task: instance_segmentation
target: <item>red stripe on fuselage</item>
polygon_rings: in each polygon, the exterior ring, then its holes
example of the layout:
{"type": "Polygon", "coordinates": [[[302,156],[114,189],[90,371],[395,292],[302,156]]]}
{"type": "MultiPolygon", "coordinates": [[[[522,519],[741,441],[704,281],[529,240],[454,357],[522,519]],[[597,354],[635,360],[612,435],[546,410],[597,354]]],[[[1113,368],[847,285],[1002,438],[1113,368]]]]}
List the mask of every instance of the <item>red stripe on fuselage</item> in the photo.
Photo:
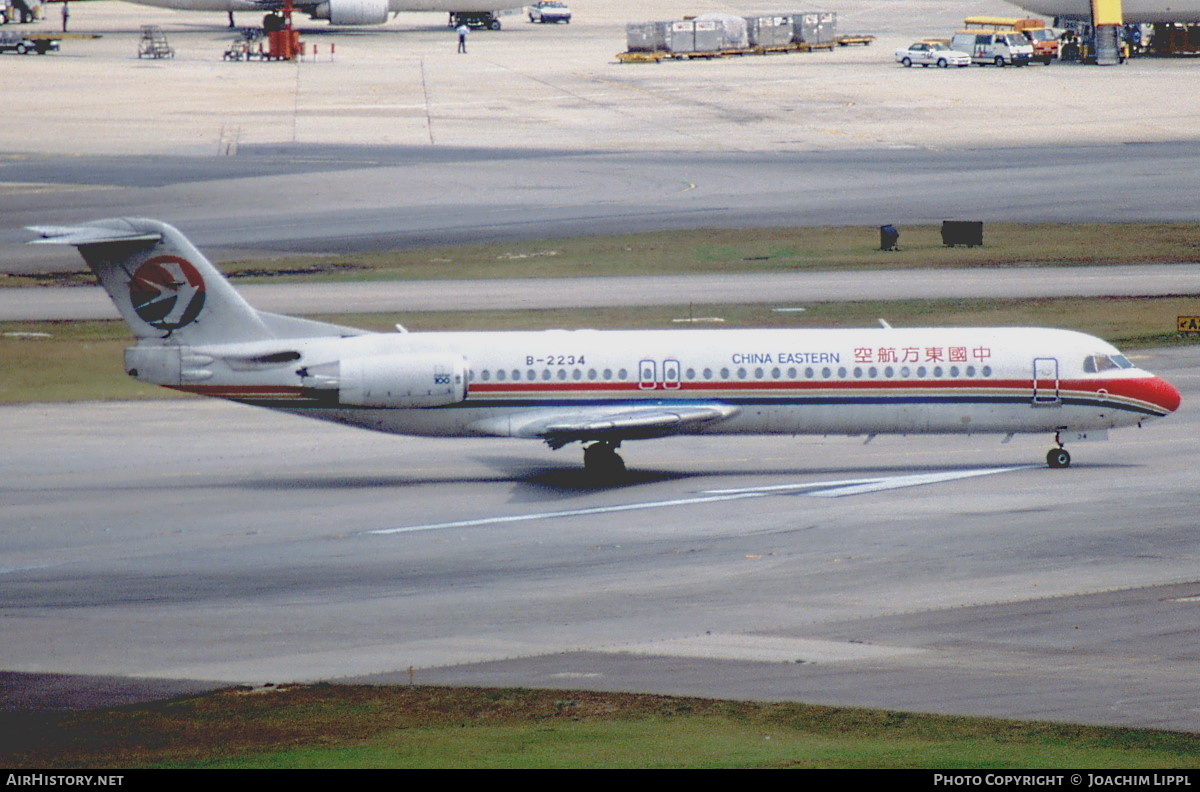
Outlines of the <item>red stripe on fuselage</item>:
{"type": "MultiPolygon", "coordinates": [[[[953,390],[962,392],[1008,390],[1033,392],[1033,381],[1027,379],[979,380],[947,379],[893,380],[879,381],[839,380],[693,381],[667,387],[658,382],[653,388],[644,387],[637,382],[545,381],[534,383],[472,383],[469,388],[470,393],[483,395],[528,394],[562,394],[595,392],[653,394],[667,394],[736,391],[783,392],[836,390],[840,391],[953,390]]],[[[1166,412],[1176,411],[1181,401],[1180,394],[1172,385],[1157,377],[1121,378],[1059,380],[1059,391],[1077,394],[1094,393],[1097,398],[1124,398],[1151,404],[1166,412]]]]}

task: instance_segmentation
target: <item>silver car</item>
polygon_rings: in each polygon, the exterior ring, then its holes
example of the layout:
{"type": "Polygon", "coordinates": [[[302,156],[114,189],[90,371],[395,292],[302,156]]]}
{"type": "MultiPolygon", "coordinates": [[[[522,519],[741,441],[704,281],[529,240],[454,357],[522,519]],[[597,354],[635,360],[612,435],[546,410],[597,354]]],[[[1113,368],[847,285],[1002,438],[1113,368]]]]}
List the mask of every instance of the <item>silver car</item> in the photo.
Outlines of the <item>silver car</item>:
{"type": "Polygon", "coordinates": [[[935,65],[942,68],[946,68],[950,66],[963,67],[969,66],[971,61],[970,55],[964,52],[953,50],[942,42],[923,41],[915,43],[904,49],[895,50],[895,57],[896,61],[906,67],[918,64],[924,67],[935,65]]]}
{"type": "Polygon", "coordinates": [[[569,24],[571,19],[571,12],[568,6],[559,0],[544,0],[535,3],[528,7],[528,13],[529,21],[543,24],[560,22],[569,24]]]}

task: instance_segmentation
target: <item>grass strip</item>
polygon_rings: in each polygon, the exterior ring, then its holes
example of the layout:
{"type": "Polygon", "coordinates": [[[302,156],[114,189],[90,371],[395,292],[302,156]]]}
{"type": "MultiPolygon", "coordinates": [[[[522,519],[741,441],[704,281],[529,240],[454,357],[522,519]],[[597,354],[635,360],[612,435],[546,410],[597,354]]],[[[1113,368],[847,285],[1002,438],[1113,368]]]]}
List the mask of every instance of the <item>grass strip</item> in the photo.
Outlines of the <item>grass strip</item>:
{"type": "Polygon", "coordinates": [[[126,707],[75,712],[0,712],[0,728],[8,737],[0,750],[0,765],[12,768],[76,768],[345,768],[368,767],[439,768],[702,768],[727,767],[948,768],[1192,768],[1200,766],[1200,734],[778,703],[759,703],[606,692],[320,684],[220,691],[212,694],[126,707]]]}
{"type": "MultiPolygon", "coordinates": [[[[1149,263],[1192,263],[1200,260],[1200,225],[1184,223],[1070,224],[986,223],[983,247],[943,247],[939,225],[901,226],[900,247],[895,251],[881,251],[878,227],[853,226],[750,229],[704,229],[406,249],[376,253],[294,256],[222,262],[221,269],[239,282],[304,282],[605,276],[850,270],[927,267],[944,268],[1082,266],[1149,263]]],[[[72,285],[94,282],[81,263],[78,273],[12,274],[0,278],[1,286],[72,285]]]]}

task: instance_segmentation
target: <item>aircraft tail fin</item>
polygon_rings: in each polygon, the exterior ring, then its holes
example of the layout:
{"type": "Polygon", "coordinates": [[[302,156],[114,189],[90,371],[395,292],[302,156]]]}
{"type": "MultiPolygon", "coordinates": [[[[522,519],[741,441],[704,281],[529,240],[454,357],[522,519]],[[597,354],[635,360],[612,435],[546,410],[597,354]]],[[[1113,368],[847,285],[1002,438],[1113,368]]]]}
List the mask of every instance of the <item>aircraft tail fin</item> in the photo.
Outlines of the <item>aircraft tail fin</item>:
{"type": "Polygon", "coordinates": [[[363,331],[307,320],[260,312],[251,307],[220,273],[177,229],[160,221],[138,218],[106,219],[77,226],[30,226],[42,238],[29,243],[75,245],[138,339],[170,339],[178,344],[195,345],[229,343],[286,338],[352,335],[363,331]]]}

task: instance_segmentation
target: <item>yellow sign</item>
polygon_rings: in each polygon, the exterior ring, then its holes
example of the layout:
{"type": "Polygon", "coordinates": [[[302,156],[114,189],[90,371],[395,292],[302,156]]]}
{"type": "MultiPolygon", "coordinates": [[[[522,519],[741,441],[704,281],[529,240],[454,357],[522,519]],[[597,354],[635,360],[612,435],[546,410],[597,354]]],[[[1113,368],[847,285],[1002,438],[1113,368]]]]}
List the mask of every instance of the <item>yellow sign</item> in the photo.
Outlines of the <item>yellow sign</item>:
{"type": "Polygon", "coordinates": [[[1177,331],[1181,333],[1200,333],[1200,316],[1177,316],[1177,331]]]}

